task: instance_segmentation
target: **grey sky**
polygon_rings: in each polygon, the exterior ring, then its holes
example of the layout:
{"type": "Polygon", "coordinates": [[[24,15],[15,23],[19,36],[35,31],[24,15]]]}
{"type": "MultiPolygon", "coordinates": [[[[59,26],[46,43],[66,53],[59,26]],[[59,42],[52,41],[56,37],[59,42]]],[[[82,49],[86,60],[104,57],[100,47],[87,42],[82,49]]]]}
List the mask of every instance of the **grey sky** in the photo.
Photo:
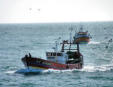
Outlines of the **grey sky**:
{"type": "Polygon", "coordinates": [[[113,19],[113,0],[0,0],[0,23],[20,23],[37,22],[65,22],[88,21],[112,21],[113,19]]]}

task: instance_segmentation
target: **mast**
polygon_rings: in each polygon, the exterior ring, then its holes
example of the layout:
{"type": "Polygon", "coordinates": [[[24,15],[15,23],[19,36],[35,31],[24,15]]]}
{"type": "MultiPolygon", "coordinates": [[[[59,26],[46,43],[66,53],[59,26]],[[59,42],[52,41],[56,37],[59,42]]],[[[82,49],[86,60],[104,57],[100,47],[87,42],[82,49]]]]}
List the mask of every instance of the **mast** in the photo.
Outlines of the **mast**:
{"type": "Polygon", "coordinates": [[[64,52],[64,44],[68,41],[63,40],[63,42],[62,44],[61,42],[62,46],[61,52],[64,52]]]}
{"type": "Polygon", "coordinates": [[[59,42],[55,41],[55,52],[59,51],[58,50],[58,43],[59,42]]]}
{"type": "Polygon", "coordinates": [[[63,40],[61,52],[64,52],[64,42],[63,40]]]}
{"type": "Polygon", "coordinates": [[[56,53],[58,50],[59,41],[61,38],[60,36],[57,40],[56,38],[54,50],[56,53]]]}

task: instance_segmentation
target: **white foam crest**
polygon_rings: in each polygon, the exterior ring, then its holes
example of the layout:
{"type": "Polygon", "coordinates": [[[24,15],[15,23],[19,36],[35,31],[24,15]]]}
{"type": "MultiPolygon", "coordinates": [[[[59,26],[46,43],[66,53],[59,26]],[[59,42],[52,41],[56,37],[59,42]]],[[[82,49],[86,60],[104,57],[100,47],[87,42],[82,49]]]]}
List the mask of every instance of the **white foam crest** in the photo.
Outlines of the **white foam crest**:
{"type": "Polygon", "coordinates": [[[101,44],[99,43],[101,42],[91,41],[87,44],[101,44]]]}
{"type": "Polygon", "coordinates": [[[13,74],[17,71],[13,70],[11,71],[4,72],[7,74],[13,74]]]}
{"type": "Polygon", "coordinates": [[[43,70],[42,74],[43,73],[49,73],[53,72],[56,73],[60,73],[60,70],[57,70],[50,69],[46,70],[43,70]]]}
{"type": "Polygon", "coordinates": [[[84,66],[84,68],[80,70],[80,71],[93,72],[95,71],[95,67],[93,66],[84,66]]]}
{"type": "Polygon", "coordinates": [[[60,70],[48,69],[49,70],[44,70],[43,73],[49,73],[47,72],[52,73],[61,73],[68,72],[72,72],[76,70],[77,69],[72,69],[64,70],[60,70]]]}
{"type": "Polygon", "coordinates": [[[102,71],[108,71],[112,69],[113,69],[113,65],[104,65],[98,66],[94,66],[86,65],[88,66],[84,66],[84,68],[79,71],[91,72],[102,71]]]}

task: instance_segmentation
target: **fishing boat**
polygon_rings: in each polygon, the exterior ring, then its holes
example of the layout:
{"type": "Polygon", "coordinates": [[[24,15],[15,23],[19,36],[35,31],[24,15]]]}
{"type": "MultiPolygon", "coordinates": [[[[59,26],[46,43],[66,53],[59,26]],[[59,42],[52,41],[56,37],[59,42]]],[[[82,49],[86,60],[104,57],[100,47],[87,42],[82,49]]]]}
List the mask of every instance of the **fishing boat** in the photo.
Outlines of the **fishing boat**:
{"type": "Polygon", "coordinates": [[[81,53],[80,52],[79,48],[79,44],[75,43],[77,44],[71,43],[67,40],[63,40],[61,44],[60,42],[61,48],[61,49],[59,52],[57,49],[58,44],[56,42],[56,46],[53,52],[46,52],[46,58],[48,59],[37,58],[39,57],[33,57],[29,52],[29,55],[25,55],[22,59],[22,61],[27,69],[35,69],[40,71],[50,69],[56,70],[60,70],[75,69],[82,69],[83,67],[83,57],[81,53]],[[76,49],[73,47],[72,49],[72,45],[76,47],[76,49]],[[68,49],[67,47],[65,48],[66,45],[68,45],[68,49]]]}
{"type": "Polygon", "coordinates": [[[88,44],[86,43],[90,42],[91,37],[89,33],[87,32],[89,31],[86,31],[84,32],[82,27],[81,27],[79,32],[76,32],[73,38],[74,38],[73,43],[85,44],[83,43],[88,44]]]}

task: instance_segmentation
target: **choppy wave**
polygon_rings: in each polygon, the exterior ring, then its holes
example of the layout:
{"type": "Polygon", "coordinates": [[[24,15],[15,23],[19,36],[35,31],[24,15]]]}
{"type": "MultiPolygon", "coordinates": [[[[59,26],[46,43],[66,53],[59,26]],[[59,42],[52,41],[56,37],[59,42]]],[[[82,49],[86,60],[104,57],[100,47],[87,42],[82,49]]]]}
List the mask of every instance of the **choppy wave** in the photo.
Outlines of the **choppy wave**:
{"type": "MultiPolygon", "coordinates": [[[[113,35],[113,22],[107,22],[105,23],[78,23],[50,24],[14,24],[8,25],[6,24],[0,25],[0,43],[1,41],[0,50],[0,76],[1,74],[0,81],[0,87],[6,87],[13,86],[20,87],[25,86],[23,87],[28,87],[29,83],[31,83],[31,85],[29,86],[35,87],[39,86],[40,87],[44,86],[42,87],[48,86],[45,84],[47,84],[52,87],[52,86],[57,87],[59,86],[62,87],[66,86],[71,87],[76,85],[78,87],[87,87],[85,86],[94,87],[101,87],[105,86],[108,87],[112,87],[113,83],[113,74],[112,76],[113,68],[113,41],[111,40],[113,35]],[[88,45],[80,45],[80,50],[84,57],[84,63],[86,64],[83,69],[77,70],[79,69],[67,70],[51,70],[53,69],[45,70],[40,72],[36,70],[21,69],[21,67],[25,67],[21,64],[20,58],[24,56],[26,54],[30,52],[33,56],[40,56],[41,58],[45,58],[45,51],[50,51],[54,44],[47,44],[49,45],[42,44],[43,42],[48,43],[53,43],[56,38],[61,37],[65,40],[69,39],[69,29],[67,29],[71,26],[69,25],[78,27],[78,30],[81,26],[81,24],[83,24],[83,28],[89,31],[92,36],[92,38],[88,45]],[[35,74],[33,73],[40,74],[35,77],[25,78],[26,77],[22,75],[28,73],[32,73],[33,75],[35,74]],[[104,78],[106,79],[100,79],[101,72],[103,73],[102,78],[106,77],[104,78]],[[41,77],[40,73],[43,74],[41,77]],[[92,75],[92,71],[93,73],[94,71],[93,76],[92,75]],[[92,78],[96,78],[97,79],[92,79],[92,78]],[[28,27],[32,27],[32,29],[30,28],[28,27]],[[50,75],[46,75],[47,74],[51,74],[50,75]],[[70,75],[66,75],[69,74],[70,72],[70,75]],[[75,76],[73,75],[78,74],[75,76]],[[45,75],[47,76],[46,78],[45,75]]],[[[74,36],[74,34],[76,32],[72,32],[74,36]]]]}

